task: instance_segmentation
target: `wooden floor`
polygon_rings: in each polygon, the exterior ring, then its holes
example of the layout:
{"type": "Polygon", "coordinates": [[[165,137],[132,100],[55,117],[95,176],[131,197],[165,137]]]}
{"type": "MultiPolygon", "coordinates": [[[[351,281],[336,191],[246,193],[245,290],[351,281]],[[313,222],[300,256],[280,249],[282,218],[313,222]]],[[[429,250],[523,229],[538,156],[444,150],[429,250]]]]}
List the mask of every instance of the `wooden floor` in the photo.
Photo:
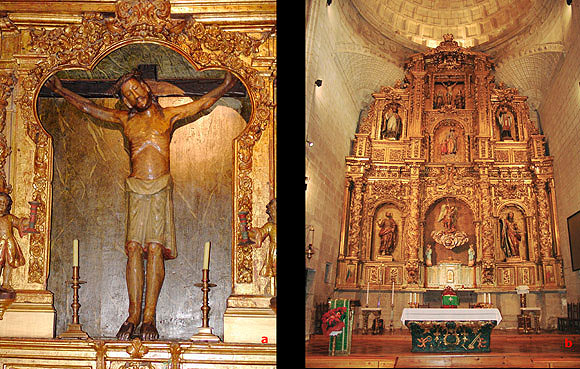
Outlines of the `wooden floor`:
{"type": "Polygon", "coordinates": [[[305,355],[306,368],[394,368],[427,367],[507,367],[544,368],[571,367],[580,368],[580,335],[566,334],[559,332],[523,335],[513,331],[507,331],[493,330],[491,337],[491,353],[460,354],[411,353],[411,335],[407,329],[381,335],[353,335],[350,356],[328,356],[329,337],[321,335],[316,335],[306,342],[305,355]]]}

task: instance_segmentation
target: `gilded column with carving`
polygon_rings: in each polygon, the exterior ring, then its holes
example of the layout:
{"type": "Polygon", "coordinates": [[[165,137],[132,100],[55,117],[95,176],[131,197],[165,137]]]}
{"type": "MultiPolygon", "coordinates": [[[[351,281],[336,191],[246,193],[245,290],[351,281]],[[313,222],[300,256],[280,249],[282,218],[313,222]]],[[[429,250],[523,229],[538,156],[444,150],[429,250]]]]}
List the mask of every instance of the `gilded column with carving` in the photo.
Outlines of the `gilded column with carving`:
{"type": "Polygon", "coordinates": [[[535,187],[538,203],[539,235],[540,253],[543,260],[553,258],[552,245],[552,236],[550,220],[550,212],[548,202],[548,197],[546,189],[547,181],[543,179],[538,179],[535,183],[535,187]]]}
{"type": "Polygon", "coordinates": [[[481,212],[482,216],[481,231],[482,253],[482,271],[481,280],[484,285],[494,284],[495,267],[493,226],[492,205],[489,178],[489,166],[485,165],[481,165],[479,169],[480,171],[480,176],[481,212]]]}
{"type": "Polygon", "coordinates": [[[419,216],[420,208],[419,204],[420,194],[419,167],[418,164],[411,167],[410,196],[409,215],[407,219],[405,239],[405,253],[407,258],[407,262],[405,267],[407,271],[407,284],[412,284],[414,285],[419,283],[419,249],[420,245],[419,238],[420,234],[419,227],[419,216]]]}
{"type": "Polygon", "coordinates": [[[350,211],[350,222],[348,238],[348,255],[351,257],[358,257],[360,250],[360,235],[363,210],[363,204],[364,198],[363,194],[366,180],[362,177],[358,177],[353,180],[354,184],[353,197],[352,205],[350,211]]]}

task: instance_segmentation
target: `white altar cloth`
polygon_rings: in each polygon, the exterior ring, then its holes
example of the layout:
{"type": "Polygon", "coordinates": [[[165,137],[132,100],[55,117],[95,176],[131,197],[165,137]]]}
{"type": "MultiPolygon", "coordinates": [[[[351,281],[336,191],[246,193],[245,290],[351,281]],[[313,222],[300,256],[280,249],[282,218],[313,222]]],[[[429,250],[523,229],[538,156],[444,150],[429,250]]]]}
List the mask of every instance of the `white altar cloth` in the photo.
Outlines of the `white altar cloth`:
{"type": "Polygon", "coordinates": [[[502,319],[500,312],[497,308],[405,308],[402,313],[401,320],[404,325],[406,321],[488,321],[486,320],[495,321],[498,326],[502,319]]]}

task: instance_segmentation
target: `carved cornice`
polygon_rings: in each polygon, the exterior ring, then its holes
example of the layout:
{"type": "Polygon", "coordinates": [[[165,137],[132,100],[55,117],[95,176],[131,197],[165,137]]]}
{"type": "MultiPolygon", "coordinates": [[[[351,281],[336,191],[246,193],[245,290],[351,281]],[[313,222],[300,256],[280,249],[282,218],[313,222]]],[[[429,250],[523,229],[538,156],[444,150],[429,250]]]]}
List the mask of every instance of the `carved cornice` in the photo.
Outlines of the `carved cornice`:
{"type": "MultiPolygon", "coordinates": [[[[20,94],[16,100],[20,107],[27,134],[36,145],[33,186],[34,190],[33,197],[42,203],[39,210],[39,222],[46,214],[40,213],[44,209],[49,195],[51,150],[50,139],[35,116],[33,104],[35,95],[45,80],[57,71],[69,68],[91,69],[103,57],[113,50],[133,42],[152,42],[167,46],[183,54],[200,69],[217,68],[230,70],[245,84],[252,102],[253,114],[244,132],[235,142],[234,193],[234,214],[242,210],[248,211],[248,223],[252,218],[252,181],[251,176],[253,148],[268,124],[274,120],[273,87],[273,73],[269,71],[266,76],[252,66],[252,60],[259,55],[261,46],[272,33],[264,34],[262,38],[256,39],[239,32],[225,31],[215,26],[205,25],[192,19],[174,19],[170,17],[171,6],[169,0],[121,0],[116,3],[115,17],[107,17],[99,13],[85,13],[81,23],[61,28],[49,29],[41,28],[31,30],[30,51],[43,59],[20,80],[20,94]]],[[[235,255],[235,280],[239,283],[253,283],[252,249],[248,247],[237,247],[237,240],[241,239],[241,232],[236,223],[233,244],[235,255]]],[[[31,258],[39,262],[30,266],[29,282],[43,283],[42,276],[46,275],[44,256],[47,235],[46,231],[32,238],[36,240],[31,247],[31,258]]],[[[234,215],[234,223],[239,220],[234,215]]]]}

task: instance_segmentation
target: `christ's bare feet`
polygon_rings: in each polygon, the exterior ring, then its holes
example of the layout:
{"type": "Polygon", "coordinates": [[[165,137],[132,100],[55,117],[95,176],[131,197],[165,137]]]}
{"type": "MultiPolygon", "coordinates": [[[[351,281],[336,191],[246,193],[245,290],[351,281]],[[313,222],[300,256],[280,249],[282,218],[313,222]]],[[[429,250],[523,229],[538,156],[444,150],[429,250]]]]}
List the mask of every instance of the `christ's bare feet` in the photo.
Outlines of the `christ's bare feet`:
{"type": "Polygon", "coordinates": [[[141,326],[141,339],[145,341],[146,340],[150,341],[151,340],[157,340],[159,336],[158,332],[154,324],[150,323],[147,323],[143,322],[141,326]]]}
{"type": "Polygon", "coordinates": [[[135,326],[132,322],[125,321],[121,327],[120,328],[116,336],[118,340],[130,340],[132,335],[135,328],[135,326]]]}

